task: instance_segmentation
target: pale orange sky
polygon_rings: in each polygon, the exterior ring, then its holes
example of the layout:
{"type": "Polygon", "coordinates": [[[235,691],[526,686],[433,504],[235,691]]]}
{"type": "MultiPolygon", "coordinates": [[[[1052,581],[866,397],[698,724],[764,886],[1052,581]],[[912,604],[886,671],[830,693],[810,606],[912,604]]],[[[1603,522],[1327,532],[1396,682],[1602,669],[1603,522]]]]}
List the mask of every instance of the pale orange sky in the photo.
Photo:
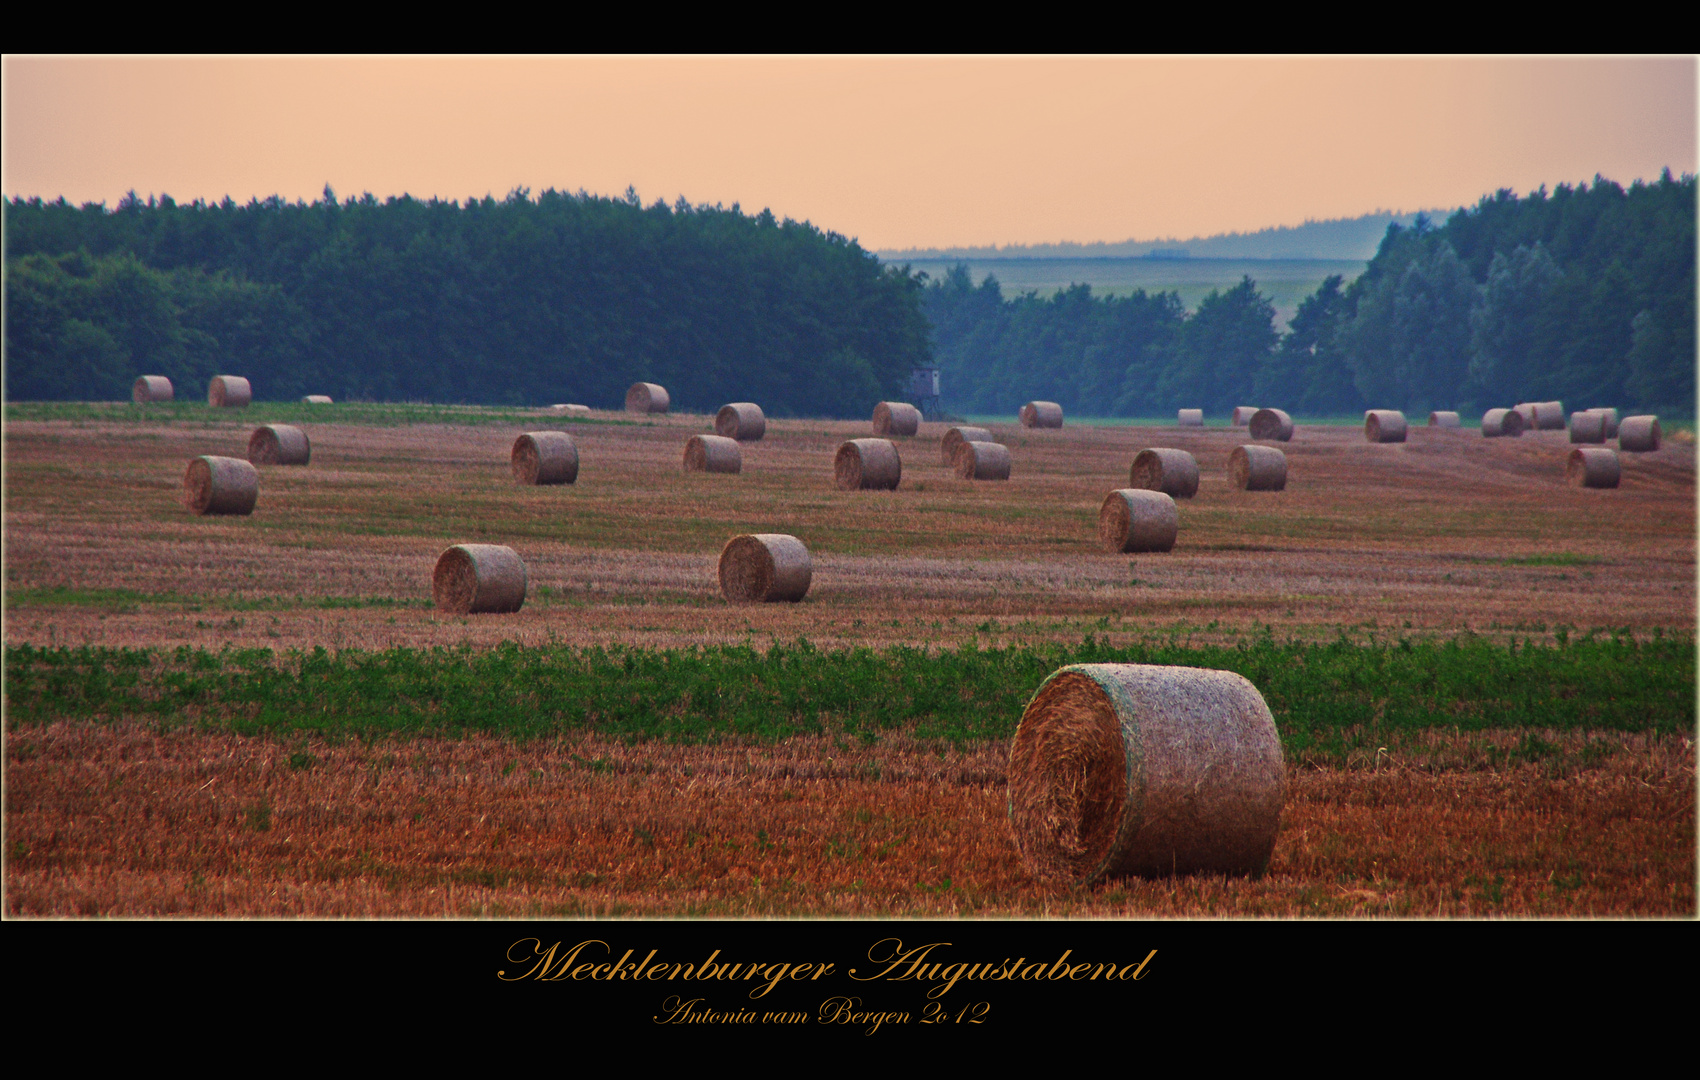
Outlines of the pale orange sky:
{"type": "Polygon", "coordinates": [[[76,58],[7,56],[4,63],[4,194],[114,203],[128,190],[187,199],[316,198],[322,192],[455,198],[550,188],[615,195],[634,185],[641,197],[764,208],[857,238],[868,248],[1178,238],[1368,213],[1465,205],[1502,186],[1521,191],[1602,176],[1622,182],[1696,170],[1696,58],[1669,58],[625,58],[76,58]]]}

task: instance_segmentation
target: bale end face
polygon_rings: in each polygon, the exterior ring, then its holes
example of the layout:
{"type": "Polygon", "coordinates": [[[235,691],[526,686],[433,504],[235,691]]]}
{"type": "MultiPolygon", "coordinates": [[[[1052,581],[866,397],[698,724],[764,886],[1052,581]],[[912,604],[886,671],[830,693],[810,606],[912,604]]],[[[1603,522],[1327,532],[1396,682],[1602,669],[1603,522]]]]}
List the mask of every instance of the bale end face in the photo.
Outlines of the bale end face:
{"type": "Polygon", "coordinates": [[[718,573],[723,594],[729,602],[736,604],[801,601],[807,593],[812,577],[812,560],[804,544],[794,536],[782,534],[752,534],[733,537],[724,547],[719,560],[718,573]]]}
{"type": "Polygon", "coordinates": [[[886,439],[857,439],[842,443],[835,454],[834,471],[835,485],[842,490],[895,490],[899,485],[901,474],[901,462],[895,446],[886,439]]]}
{"type": "Polygon", "coordinates": [[[174,400],[174,388],[169,378],[162,376],[141,376],[136,379],[132,389],[132,399],[134,403],[144,403],[167,402],[174,400]]]}
{"type": "Polygon", "coordinates": [[[247,455],[249,462],[256,465],[273,465],[304,466],[310,463],[310,442],[306,434],[293,425],[261,425],[252,433],[249,441],[247,455]]]}
{"type": "Polygon", "coordinates": [[[741,473],[741,452],[738,442],[733,438],[724,436],[694,435],[687,440],[683,460],[684,472],[735,474],[741,473]]]}
{"type": "Polygon", "coordinates": [[[1167,448],[1151,448],[1138,452],[1130,469],[1129,487],[1163,492],[1174,498],[1190,498],[1196,494],[1199,482],[1199,469],[1195,458],[1189,452],[1167,448]]]}
{"type": "Polygon", "coordinates": [[[510,461],[512,474],[517,482],[526,485],[554,485],[575,483],[579,465],[576,443],[564,432],[545,431],[524,433],[518,437],[512,447],[510,461]]]}
{"type": "Polygon", "coordinates": [[[1237,489],[1250,491],[1279,491],[1284,489],[1287,478],[1287,462],[1283,451],[1269,447],[1241,445],[1237,447],[1229,454],[1229,477],[1237,489]]]}
{"type": "Polygon", "coordinates": [[[1566,482],[1572,486],[1587,488],[1615,488],[1619,486],[1621,477],[1621,466],[1617,453],[1609,449],[1588,447],[1571,450],[1566,460],[1566,482]]]}
{"type": "Polygon", "coordinates": [[[249,515],[257,503],[258,473],[253,464],[245,460],[208,455],[190,460],[184,479],[184,497],[187,508],[193,513],[203,515],[249,515]]]}
{"type": "Polygon", "coordinates": [[[432,575],[433,596],[436,607],[445,613],[461,615],[476,613],[511,613],[521,610],[527,590],[527,569],[513,548],[497,545],[468,544],[450,547],[440,554],[432,575]]]}
{"type": "Polygon", "coordinates": [[[1161,492],[1144,489],[1123,489],[1110,492],[1101,506],[1098,528],[1100,542],[1107,551],[1114,553],[1147,552],[1163,552],[1172,550],[1178,537],[1178,509],[1172,497],[1161,492]]]}
{"type": "Polygon", "coordinates": [[[1481,424],[1481,431],[1484,438],[1507,437],[1520,437],[1525,428],[1525,422],[1522,414],[1512,409],[1497,408],[1488,410],[1484,413],[1481,424]]]}
{"type": "Polygon", "coordinates": [[[1395,410],[1371,410],[1366,413],[1365,426],[1366,439],[1373,443],[1401,443],[1407,441],[1408,427],[1403,413],[1395,410]]]}
{"type": "Polygon", "coordinates": [[[758,405],[746,401],[723,406],[717,413],[715,423],[716,435],[740,441],[756,441],[762,439],[765,433],[765,416],[758,405]]]}
{"type": "Polygon", "coordinates": [[[1250,435],[1253,439],[1269,441],[1290,441],[1294,431],[1294,425],[1290,416],[1282,410],[1269,408],[1256,410],[1247,420],[1250,435]]]}

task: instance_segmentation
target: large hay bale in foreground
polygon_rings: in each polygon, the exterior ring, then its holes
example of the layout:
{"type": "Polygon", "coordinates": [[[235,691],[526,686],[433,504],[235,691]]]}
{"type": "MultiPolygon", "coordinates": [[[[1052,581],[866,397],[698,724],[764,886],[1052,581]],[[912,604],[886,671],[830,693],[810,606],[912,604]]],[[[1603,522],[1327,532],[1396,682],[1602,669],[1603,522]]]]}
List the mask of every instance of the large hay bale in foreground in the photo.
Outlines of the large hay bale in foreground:
{"type": "Polygon", "coordinates": [[[249,515],[257,502],[258,471],[250,462],[240,459],[209,455],[195,458],[189,462],[184,479],[184,496],[186,505],[191,512],[202,515],[249,515]]]}
{"type": "Polygon", "coordinates": [[[246,407],[252,401],[252,392],[249,380],[244,377],[227,375],[217,375],[209,382],[208,395],[208,406],[219,408],[235,408],[246,407]]]}
{"type": "Polygon", "coordinates": [[[298,428],[290,425],[273,424],[259,426],[251,434],[248,445],[247,454],[248,461],[256,465],[309,465],[311,450],[309,437],[298,428]]]}
{"type": "Polygon", "coordinates": [[[579,456],[575,441],[566,432],[552,431],[538,431],[525,433],[517,437],[511,449],[510,461],[512,473],[517,482],[527,485],[555,485],[575,483],[579,467],[579,456]]]}
{"type": "Polygon", "coordinates": [[[301,399],[303,403],[312,404],[333,404],[333,399],[326,395],[310,394],[305,396],[301,399]]]}
{"type": "Polygon", "coordinates": [[[953,467],[956,476],[961,479],[976,480],[1009,480],[1011,468],[1011,457],[1007,447],[993,442],[970,441],[959,444],[956,449],[953,467]]]}
{"type": "Polygon", "coordinates": [[[1043,428],[1055,429],[1063,427],[1063,411],[1059,403],[1044,401],[1030,401],[1022,406],[1019,412],[1020,423],[1026,428],[1043,428]]]}
{"type": "Polygon", "coordinates": [[[741,441],[757,441],[763,438],[765,431],[765,416],[757,404],[746,402],[737,402],[722,406],[715,418],[715,432],[719,436],[741,441]]]}
{"type": "Polygon", "coordinates": [[[1138,452],[1131,466],[1129,487],[1162,492],[1174,498],[1191,497],[1196,494],[1199,482],[1199,469],[1195,458],[1188,451],[1166,448],[1150,448],[1138,452]]]}
{"type": "Polygon", "coordinates": [[[1293,422],[1290,416],[1281,409],[1264,408],[1256,411],[1248,420],[1249,434],[1253,439],[1285,442],[1291,440],[1294,430],[1293,422]]]}
{"type": "Polygon", "coordinates": [[[1259,875],[1266,870],[1276,839],[1286,786],[1280,743],[1271,713],[1255,686],[1238,674],[1207,669],[1126,664],[1084,664],[1065,667],[1048,677],[1026,708],[1012,742],[1008,775],[1008,803],[1013,838],[1023,861],[1036,876],[1080,887],[1111,876],[1193,874],[1259,875]]]}
{"type": "Polygon", "coordinates": [[[1455,429],[1461,428],[1461,419],[1457,411],[1431,411],[1428,420],[1428,426],[1432,428],[1455,429]]]}
{"type": "Polygon", "coordinates": [[[512,548],[500,545],[466,544],[451,547],[442,552],[432,574],[433,598],[438,609],[449,614],[496,613],[517,612],[522,607],[527,591],[528,575],[523,561],[512,548]]]}
{"type": "Polygon", "coordinates": [[[1259,411],[1257,407],[1245,406],[1236,406],[1231,415],[1231,422],[1233,426],[1247,426],[1255,414],[1259,411]]]}
{"type": "Polygon", "coordinates": [[[741,451],[737,441],[733,438],[716,435],[693,435],[687,441],[684,453],[683,468],[685,472],[695,472],[737,474],[741,472],[741,451]]]}
{"type": "Polygon", "coordinates": [[[1184,427],[1202,427],[1204,423],[1203,409],[1186,409],[1177,409],[1177,426],[1184,427]]]}
{"type": "Polygon", "coordinates": [[[1512,409],[1496,408],[1485,411],[1481,424],[1482,435],[1487,438],[1502,437],[1520,437],[1526,426],[1523,415],[1512,409]]]}
{"type": "Polygon", "coordinates": [[[135,404],[174,401],[174,387],[168,377],[153,375],[145,375],[137,378],[133,384],[132,399],[135,404]]]}
{"type": "Polygon", "coordinates": [[[1657,417],[1653,415],[1642,415],[1624,418],[1620,423],[1617,436],[1620,450],[1628,452],[1648,452],[1657,451],[1661,444],[1661,432],[1657,417]]]}
{"type": "Polygon", "coordinates": [[[1234,486],[1242,490],[1255,491],[1278,491],[1284,489],[1287,477],[1287,461],[1284,453],[1277,448],[1249,445],[1242,445],[1234,448],[1229,457],[1229,473],[1234,486]]]}
{"type": "Polygon", "coordinates": [[[1368,410],[1365,415],[1365,436],[1368,441],[1374,443],[1401,443],[1407,441],[1408,429],[1407,423],[1403,413],[1395,410],[1368,410]]]}
{"type": "Polygon", "coordinates": [[[1563,430],[1565,426],[1565,417],[1562,402],[1558,401],[1532,403],[1533,421],[1532,427],[1539,430],[1563,430]]]}
{"type": "Polygon", "coordinates": [[[948,468],[954,468],[954,456],[957,446],[967,441],[991,442],[995,441],[991,433],[986,429],[978,427],[957,426],[947,429],[941,440],[941,463],[948,468]]]}
{"type": "Polygon", "coordinates": [[[889,440],[868,438],[850,440],[840,445],[835,455],[834,474],[836,487],[843,490],[895,490],[899,485],[901,474],[901,462],[896,447],[889,440]]]}
{"type": "Polygon", "coordinates": [[[1587,411],[1600,414],[1605,417],[1605,438],[1610,439],[1618,437],[1619,423],[1619,413],[1615,407],[1595,407],[1587,411]]]}
{"type": "Polygon", "coordinates": [[[658,384],[643,382],[636,382],[628,389],[625,401],[625,411],[644,414],[669,412],[670,399],[666,390],[658,384]]]}
{"type": "Polygon", "coordinates": [[[1107,550],[1114,553],[1141,552],[1162,552],[1172,550],[1178,536],[1178,509],[1173,498],[1163,492],[1144,489],[1117,489],[1108,495],[1101,506],[1098,525],[1099,540],[1107,550]]]}
{"type": "Polygon", "coordinates": [[[1591,488],[1615,488],[1619,486],[1621,475],[1621,466],[1617,453],[1610,449],[1601,447],[1579,447],[1570,451],[1566,463],[1566,482],[1572,486],[1591,488]]]}
{"type": "Polygon", "coordinates": [[[921,411],[913,405],[906,402],[888,402],[882,401],[875,406],[872,416],[873,434],[880,437],[901,436],[913,436],[917,433],[921,419],[921,411]]]}
{"type": "Polygon", "coordinates": [[[1570,416],[1568,438],[1570,443],[1596,444],[1606,441],[1606,418],[1604,414],[1590,411],[1578,411],[1570,416]]]}
{"type": "Polygon", "coordinates": [[[812,560],[804,544],[794,536],[782,534],[750,534],[732,537],[726,544],[720,556],[718,571],[722,591],[727,600],[734,603],[795,602],[802,600],[810,587],[812,575],[812,560]]]}

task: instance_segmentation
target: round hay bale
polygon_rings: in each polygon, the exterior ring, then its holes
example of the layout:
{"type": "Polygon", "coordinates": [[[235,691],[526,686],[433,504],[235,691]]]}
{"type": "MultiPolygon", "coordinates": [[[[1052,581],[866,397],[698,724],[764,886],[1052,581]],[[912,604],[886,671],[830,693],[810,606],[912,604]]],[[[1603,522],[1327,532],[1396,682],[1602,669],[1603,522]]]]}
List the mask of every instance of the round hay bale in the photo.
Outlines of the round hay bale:
{"type": "Polygon", "coordinates": [[[579,455],[574,441],[570,435],[556,431],[538,431],[525,433],[516,438],[511,451],[511,469],[516,482],[527,485],[554,485],[575,483],[579,467],[579,455]]]}
{"type": "Polygon", "coordinates": [[[1255,414],[1259,411],[1257,407],[1243,406],[1236,406],[1232,413],[1231,420],[1232,426],[1247,426],[1255,414]]]}
{"type": "Polygon", "coordinates": [[[1431,411],[1428,420],[1428,426],[1432,428],[1454,429],[1461,428],[1461,420],[1459,414],[1454,411],[1431,411]]]}
{"type": "Polygon", "coordinates": [[[750,534],[731,537],[721,552],[718,571],[722,593],[731,604],[802,601],[810,586],[812,575],[812,560],[804,544],[794,536],[782,534],[750,534]]]}
{"type": "Polygon", "coordinates": [[[850,440],[840,445],[835,455],[834,474],[836,487],[843,490],[895,490],[899,485],[901,474],[901,463],[896,447],[889,440],[868,438],[850,440]]]}
{"type": "Polygon", "coordinates": [[[251,385],[245,377],[226,375],[217,375],[210,381],[208,391],[208,403],[210,407],[229,408],[237,408],[244,407],[251,403],[252,397],[251,385]]]}
{"type": "Polygon", "coordinates": [[[1520,437],[1526,426],[1523,415],[1512,409],[1497,408],[1488,410],[1483,416],[1481,426],[1482,435],[1487,438],[1502,437],[1520,437]]]}
{"type": "Polygon", "coordinates": [[[1098,527],[1100,542],[1111,553],[1141,552],[1160,552],[1172,550],[1178,536],[1178,509],[1173,498],[1163,492],[1144,489],[1120,489],[1110,492],[1101,506],[1098,527]]]}
{"type": "Polygon", "coordinates": [[[257,502],[258,470],[247,460],[209,455],[195,458],[189,462],[184,479],[184,494],[186,505],[191,512],[202,515],[249,515],[257,502]]]}
{"type": "Polygon", "coordinates": [[[1252,439],[1287,442],[1291,440],[1294,428],[1291,417],[1282,410],[1265,408],[1257,411],[1248,420],[1249,432],[1252,439]]]}
{"type": "Polygon", "coordinates": [[[1203,409],[1186,409],[1177,409],[1177,426],[1184,427],[1202,427],[1204,423],[1203,409]]]}
{"type": "Polygon", "coordinates": [[[875,406],[872,417],[873,434],[880,437],[901,436],[913,436],[917,433],[921,419],[920,410],[913,405],[905,402],[886,402],[882,401],[875,406]]]}
{"type": "Polygon", "coordinates": [[[697,472],[737,474],[741,472],[741,451],[735,438],[716,435],[695,435],[688,438],[684,453],[683,466],[685,472],[697,472]]]}
{"type": "Polygon", "coordinates": [[[765,431],[765,416],[757,404],[746,402],[725,404],[716,414],[715,429],[717,435],[739,441],[757,441],[763,438],[765,431]]]}
{"type": "Polygon", "coordinates": [[[1191,497],[1195,495],[1199,484],[1199,468],[1193,455],[1183,450],[1163,448],[1150,448],[1139,452],[1132,463],[1129,484],[1131,488],[1160,491],[1174,498],[1191,497]]]}
{"type": "Polygon", "coordinates": [[[550,406],[550,411],[577,417],[586,417],[590,415],[591,409],[586,405],[574,403],[558,403],[550,406]]]}
{"type": "Polygon", "coordinates": [[[1274,847],[1286,788],[1280,742],[1271,713],[1255,686],[1238,674],[1208,669],[1129,664],[1080,664],[1062,668],[1047,679],[1028,704],[1012,741],[1008,777],[1008,803],[1013,838],[1023,861],[1036,876],[1079,886],[1113,876],[1163,876],[1198,873],[1258,876],[1266,870],[1274,847]]]}
{"type": "Polygon", "coordinates": [[[1572,414],[1570,418],[1568,439],[1572,443],[1585,443],[1594,444],[1603,443],[1606,439],[1606,418],[1604,414],[1590,411],[1580,411],[1572,414]]]}
{"type": "Polygon", "coordinates": [[[1619,421],[1618,409],[1612,407],[1595,407],[1587,411],[1602,414],[1605,418],[1605,438],[1610,439],[1618,437],[1619,421]]]}
{"type": "Polygon", "coordinates": [[[1524,424],[1524,431],[1536,430],[1536,422],[1535,403],[1524,402],[1516,405],[1513,410],[1522,417],[1524,424]]]}
{"type": "Polygon", "coordinates": [[[260,426],[253,431],[248,442],[247,460],[254,465],[309,465],[311,451],[310,442],[306,434],[298,428],[290,425],[275,424],[260,426]]]}
{"type": "Polygon", "coordinates": [[[1561,401],[1549,401],[1532,404],[1534,428],[1540,430],[1563,430],[1565,426],[1565,415],[1561,401]]]}
{"type": "Polygon", "coordinates": [[[960,426],[947,429],[941,440],[941,463],[948,468],[954,468],[954,454],[957,446],[967,441],[990,442],[995,441],[992,435],[986,428],[960,426]]]}
{"type": "Polygon", "coordinates": [[[322,395],[310,394],[305,396],[301,399],[303,403],[312,404],[333,404],[333,400],[330,396],[322,395]]]}
{"type": "Polygon", "coordinates": [[[1011,466],[1011,457],[1007,447],[993,442],[970,441],[959,444],[956,449],[953,466],[955,474],[959,479],[978,480],[1009,480],[1011,466]]]}
{"type": "Polygon", "coordinates": [[[135,380],[132,390],[132,399],[134,403],[168,402],[174,400],[174,388],[168,377],[153,375],[143,375],[135,380]]]}
{"type": "Polygon", "coordinates": [[[1620,450],[1628,452],[1648,452],[1657,451],[1661,444],[1661,432],[1657,417],[1653,415],[1642,415],[1625,418],[1620,422],[1617,437],[1620,450]]]}
{"type": "Polygon", "coordinates": [[[434,602],[438,609],[448,614],[507,613],[519,611],[524,603],[528,581],[527,568],[515,550],[503,545],[466,544],[453,546],[443,551],[436,564],[432,580],[434,602]]]}
{"type": "Polygon", "coordinates": [[[1287,477],[1287,463],[1284,453],[1276,448],[1251,445],[1242,445],[1234,448],[1229,457],[1229,475],[1235,487],[1246,491],[1278,491],[1284,489],[1287,477]]]}
{"type": "Polygon", "coordinates": [[[1042,401],[1031,401],[1020,407],[1019,416],[1021,424],[1028,428],[1061,428],[1063,424],[1063,411],[1060,405],[1054,402],[1042,401]]]}
{"type": "Polygon", "coordinates": [[[1401,443],[1406,441],[1408,430],[1405,417],[1401,412],[1394,410],[1368,410],[1365,415],[1365,438],[1372,443],[1401,443]]]}
{"type": "Polygon", "coordinates": [[[628,389],[625,401],[625,408],[627,412],[647,414],[668,412],[670,404],[669,396],[666,390],[658,384],[643,382],[636,382],[628,389]]]}
{"type": "Polygon", "coordinates": [[[1618,454],[1611,449],[1600,447],[1579,447],[1569,452],[1566,463],[1566,482],[1572,486],[1590,488],[1617,488],[1622,475],[1618,454]]]}

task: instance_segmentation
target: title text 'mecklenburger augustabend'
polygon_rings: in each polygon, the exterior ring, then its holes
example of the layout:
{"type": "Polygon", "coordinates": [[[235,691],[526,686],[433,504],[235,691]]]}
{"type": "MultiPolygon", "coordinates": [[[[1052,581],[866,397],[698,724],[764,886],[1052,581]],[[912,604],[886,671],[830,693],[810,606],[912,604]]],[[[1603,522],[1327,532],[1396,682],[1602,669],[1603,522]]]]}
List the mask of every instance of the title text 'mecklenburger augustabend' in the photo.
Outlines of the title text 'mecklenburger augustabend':
{"type": "MultiPolygon", "coordinates": [[[[815,981],[835,973],[835,963],[824,961],[723,961],[717,948],[698,964],[657,958],[658,949],[652,949],[640,960],[634,948],[614,960],[614,948],[601,939],[588,939],[568,948],[533,937],[519,939],[510,946],[505,957],[515,967],[498,969],[497,977],[504,981],[711,981],[735,984],[754,982],[749,998],[761,998],[783,981],[815,981]]],[[[1142,959],[1124,964],[1107,961],[1069,962],[1073,950],[1066,950],[1053,962],[1031,962],[1025,957],[994,962],[944,961],[943,956],[951,943],[939,942],[907,947],[898,938],[885,938],[870,947],[867,958],[877,967],[866,972],[853,967],[844,973],[853,981],[937,982],[927,993],[928,998],[940,998],[960,981],[1136,981],[1143,978],[1157,950],[1151,950],[1142,959]]]]}

